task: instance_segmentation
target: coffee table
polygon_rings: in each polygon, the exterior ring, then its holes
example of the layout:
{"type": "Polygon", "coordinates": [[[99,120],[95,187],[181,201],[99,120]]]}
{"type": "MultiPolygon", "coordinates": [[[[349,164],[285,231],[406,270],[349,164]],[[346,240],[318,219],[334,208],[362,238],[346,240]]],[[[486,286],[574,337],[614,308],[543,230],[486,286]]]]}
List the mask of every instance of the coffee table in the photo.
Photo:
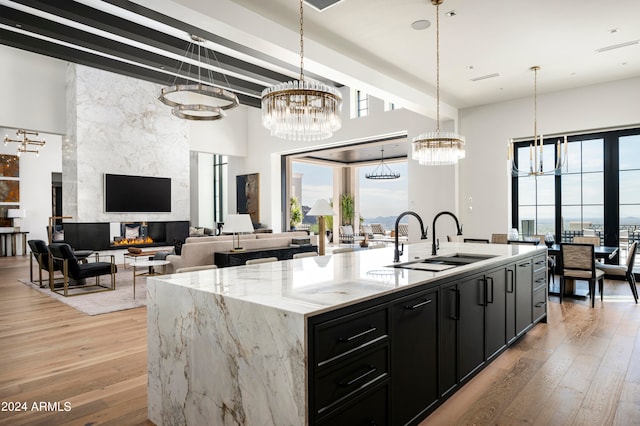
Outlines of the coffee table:
{"type": "Polygon", "coordinates": [[[165,273],[166,265],[171,262],[167,260],[137,260],[128,264],[133,267],[133,298],[135,299],[136,276],[147,276],[162,275],[165,273]],[[140,273],[136,273],[137,268],[148,268],[147,272],[140,273]],[[158,266],[162,266],[162,272],[157,272],[154,268],[158,266]]]}

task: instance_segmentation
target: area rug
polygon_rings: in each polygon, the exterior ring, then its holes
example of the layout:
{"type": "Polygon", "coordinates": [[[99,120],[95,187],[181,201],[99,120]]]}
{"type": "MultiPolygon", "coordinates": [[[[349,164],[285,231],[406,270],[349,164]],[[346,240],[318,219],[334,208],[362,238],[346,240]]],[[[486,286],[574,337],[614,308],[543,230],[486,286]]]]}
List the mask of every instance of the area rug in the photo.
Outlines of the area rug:
{"type": "MultiPolygon", "coordinates": [[[[133,298],[133,279],[131,269],[117,272],[116,279],[116,289],[113,291],[107,291],[66,297],[51,291],[48,287],[40,288],[38,284],[34,283],[27,279],[21,279],[20,282],[42,293],[58,300],[88,315],[96,315],[146,306],[146,277],[142,276],[136,277],[136,299],[133,298]]],[[[101,279],[101,283],[107,283],[110,277],[106,276],[101,279]]]]}

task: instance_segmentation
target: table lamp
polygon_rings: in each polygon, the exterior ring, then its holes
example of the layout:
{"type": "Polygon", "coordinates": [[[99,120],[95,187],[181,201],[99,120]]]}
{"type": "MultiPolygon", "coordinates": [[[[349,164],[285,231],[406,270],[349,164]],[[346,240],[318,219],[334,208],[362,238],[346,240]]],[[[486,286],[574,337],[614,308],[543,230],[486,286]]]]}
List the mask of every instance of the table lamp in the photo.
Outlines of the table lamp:
{"type": "Polygon", "coordinates": [[[233,243],[234,248],[230,251],[240,251],[244,250],[240,245],[240,236],[238,235],[238,241],[236,246],[235,239],[235,235],[240,233],[249,233],[254,232],[254,228],[249,214],[229,214],[225,217],[222,233],[230,233],[234,234],[233,243]]]}
{"type": "Polygon", "coordinates": [[[13,219],[13,227],[18,228],[20,227],[20,219],[26,217],[26,211],[23,209],[8,209],[7,212],[7,218],[9,218],[13,219]]]}
{"type": "Polygon", "coordinates": [[[318,199],[314,204],[307,214],[307,216],[318,216],[319,232],[319,255],[322,256],[325,254],[325,241],[326,237],[325,224],[324,216],[335,216],[336,214],[332,208],[326,200],[322,199],[318,199]]]}

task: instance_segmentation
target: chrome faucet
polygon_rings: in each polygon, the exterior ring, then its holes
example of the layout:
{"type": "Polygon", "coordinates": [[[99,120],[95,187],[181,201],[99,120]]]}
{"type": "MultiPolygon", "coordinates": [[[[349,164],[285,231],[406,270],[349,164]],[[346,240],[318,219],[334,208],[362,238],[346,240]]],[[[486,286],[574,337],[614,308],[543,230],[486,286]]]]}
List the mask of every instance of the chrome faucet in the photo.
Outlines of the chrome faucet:
{"type": "Polygon", "coordinates": [[[457,231],[457,235],[462,236],[462,227],[459,222],[458,218],[452,213],[448,211],[442,211],[435,216],[433,221],[432,228],[432,235],[433,239],[432,244],[432,255],[436,255],[439,245],[436,240],[436,220],[442,215],[450,215],[455,220],[457,231]]]}
{"type": "Polygon", "coordinates": [[[424,228],[423,222],[420,216],[416,213],[412,211],[405,211],[398,216],[395,223],[395,242],[394,259],[394,263],[399,262],[399,258],[403,253],[404,243],[399,250],[399,223],[402,217],[409,215],[416,217],[419,222],[421,231],[421,239],[427,239],[427,234],[428,230],[424,228]]]}

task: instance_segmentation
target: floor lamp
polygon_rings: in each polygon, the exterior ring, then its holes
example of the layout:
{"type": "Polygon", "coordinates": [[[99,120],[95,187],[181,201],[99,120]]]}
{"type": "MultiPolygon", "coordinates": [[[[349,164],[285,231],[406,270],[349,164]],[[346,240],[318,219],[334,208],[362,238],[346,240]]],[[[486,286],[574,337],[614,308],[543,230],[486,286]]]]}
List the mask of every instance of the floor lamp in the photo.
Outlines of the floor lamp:
{"type": "Polygon", "coordinates": [[[318,199],[312,207],[307,214],[307,216],[318,216],[319,232],[319,255],[322,256],[325,254],[325,242],[326,238],[325,221],[325,216],[335,216],[336,214],[332,208],[326,200],[322,199],[318,199]]]}

